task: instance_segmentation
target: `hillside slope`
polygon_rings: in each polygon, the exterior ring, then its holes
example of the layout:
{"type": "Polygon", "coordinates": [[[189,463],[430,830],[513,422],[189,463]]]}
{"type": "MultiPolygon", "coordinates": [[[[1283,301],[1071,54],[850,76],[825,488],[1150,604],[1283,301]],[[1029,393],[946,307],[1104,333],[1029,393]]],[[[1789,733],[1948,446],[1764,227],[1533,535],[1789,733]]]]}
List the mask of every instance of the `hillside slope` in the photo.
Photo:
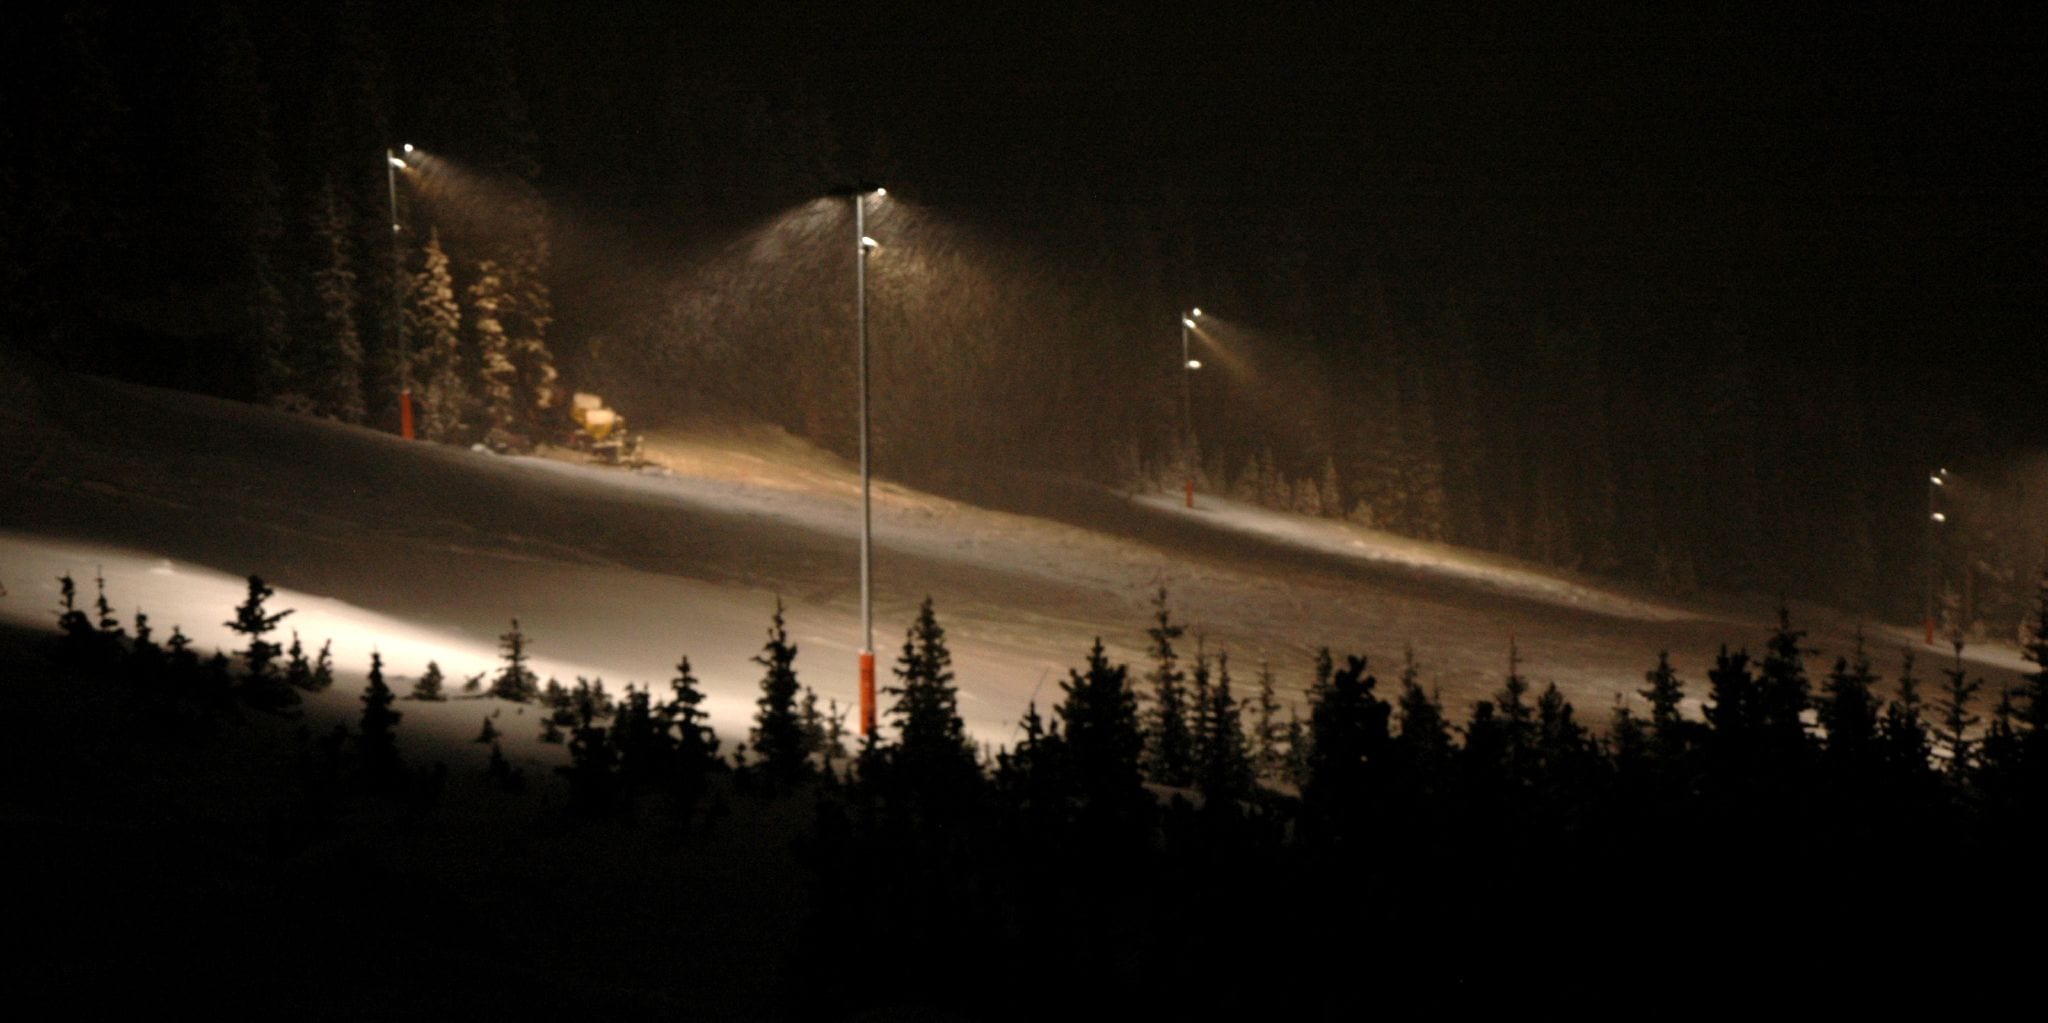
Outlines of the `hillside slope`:
{"type": "MultiPolygon", "coordinates": [[[[488,669],[509,619],[518,618],[545,673],[664,685],[678,656],[688,653],[710,691],[715,721],[731,735],[752,712],[760,644],[777,598],[785,603],[803,681],[843,707],[852,703],[858,631],[857,480],[842,462],[779,433],[746,428],[653,437],[650,448],[666,470],[633,472],[544,457],[498,457],[223,401],[97,379],[9,370],[1,406],[0,617],[38,626],[52,621],[56,575],[102,572],[124,617],[139,605],[161,629],[177,622],[204,644],[227,644],[224,623],[248,573],[263,574],[308,640],[332,637],[342,666],[360,668],[375,645],[398,676],[416,675],[430,656],[458,676],[488,669]]],[[[1028,515],[973,506],[884,483],[875,492],[875,641],[882,664],[891,662],[918,601],[931,595],[952,640],[965,717],[984,741],[1007,742],[1028,700],[1046,704],[1094,636],[1124,658],[1142,657],[1152,593],[1168,587],[1175,612],[1211,651],[1227,649],[1241,684],[1270,661],[1285,695],[1301,692],[1316,647],[1366,654],[1388,675],[1410,645],[1455,716],[1497,688],[1511,638],[1535,682],[1553,681],[1596,719],[1668,648],[1698,695],[1707,661],[1718,644],[1761,646],[1772,609],[1762,600],[1691,608],[1494,557],[1202,497],[1192,512],[1167,497],[1118,495],[1066,481],[995,478],[990,502],[1049,514],[1028,515]]],[[[1800,609],[1824,658],[1846,651],[1855,623],[1800,609]]],[[[2018,664],[2009,651],[1986,651],[1979,665],[1998,687],[2018,664]]],[[[1888,672],[1903,634],[1873,632],[1872,647],[1888,672]]]]}

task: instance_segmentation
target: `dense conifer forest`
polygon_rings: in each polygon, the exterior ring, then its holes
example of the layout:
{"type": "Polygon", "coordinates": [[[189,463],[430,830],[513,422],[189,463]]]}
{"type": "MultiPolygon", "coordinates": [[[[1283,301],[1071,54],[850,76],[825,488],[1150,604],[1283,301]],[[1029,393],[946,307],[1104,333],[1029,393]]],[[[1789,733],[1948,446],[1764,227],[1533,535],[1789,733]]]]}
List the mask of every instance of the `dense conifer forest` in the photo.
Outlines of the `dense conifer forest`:
{"type": "MultiPolygon", "coordinates": [[[[2012,693],[1984,694],[1957,656],[1919,661],[1862,649],[1815,664],[1788,614],[1758,649],[1722,647],[1706,679],[1682,679],[1661,658],[1597,733],[1552,686],[1537,693],[1512,649],[1496,696],[1469,707],[1442,707],[1412,655],[1384,680],[1363,658],[1325,650],[1313,661],[1306,706],[1281,707],[1270,664],[1248,679],[1157,597],[1145,664],[1112,663],[1097,640],[1006,745],[980,746],[962,730],[944,627],[929,600],[905,633],[877,733],[850,737],[841,709],[804,688],[779,607],[765,635],[759,705],[747,727],[707,720],[687,656],[659,695],[649,686],[535,679],[518,623],[503,636],[501,668],[449,690],[435,665],[399,698],[374,657],[353,718],[319,734],[299,722],[304,698],[334,683],[324,647],[312,656],[255,576],[229,623],[246,645],[210,654],[141,616],[119,621],[102,584],[89,596],[65,576],[55,635],[19,644],[13,718],[34,733],[90,707],[108,734],[42,735],[10,781],[39,806],[55,791],[86,817],[131,798],[92,775],[110,740],[194,759],[249,760],[252,729],[296,727],[262,780],[261,844],[192,851],[178,826],[85,844],[56,874],[85,881],[103,869],[145,870],[135,883],[213,892],[196,905],[157,892],[140,918],[85,894],[52,898],[39,925],[105,929],[104,966],[122,977],[177,973],[210,954],[140,949],[132,934],[222,948],[237,1001],[407,1009],[511,999],[501,972],[459,973],[471,926],[430,889],[464,873],[468,914],[518,916],[534,872],[572,871],[579,897],[623,901],[548,911],[574,941],[687,949],[754,932],[740,946],[775,949],[708,988],[689,960],[607,987],[580,953],[523,949],[506,965],[549,1006],[598,1005],[803,1018],[922,1006],[951,1018],[1039,1019],[1052,999],[1086,1010],[1194,1015],[1360,1012],[1374,1006],[1641,1005],[1634,998],[1744,1001],[1797,983],[1854,1005],[1888,998],[1883,962],[1904,955],[1919,976],[1995,975],[2030,960],[2040,893],[2024,881],[2048,823],[2048,579],[2042,581],[2026,655],[2035,668],[2012,693]],[[647,869],[730,881],[733,857],[759,862],[781,901],[703,908],[647,869]],[[473,700],[485,756],[407,739],[406,703],[473,700]],[[550,769],[502,749],[510,727],[565,747],[550,769]],[[305,954],[233,951],[237,920],[246,940],[303,939],[305,954]],[[400,942],[416,962],[339,952],[353,942],[400,942]],[[359,904],[329,917],[318,892],[338,885],[359,904]],[[179,847],[177,865],[152,864],[157,840],[179,847]],[[293,891],[288,911],[251,904],[293,891]]],[[[180,791],[156,826],[234,792],[180,791]]]]}

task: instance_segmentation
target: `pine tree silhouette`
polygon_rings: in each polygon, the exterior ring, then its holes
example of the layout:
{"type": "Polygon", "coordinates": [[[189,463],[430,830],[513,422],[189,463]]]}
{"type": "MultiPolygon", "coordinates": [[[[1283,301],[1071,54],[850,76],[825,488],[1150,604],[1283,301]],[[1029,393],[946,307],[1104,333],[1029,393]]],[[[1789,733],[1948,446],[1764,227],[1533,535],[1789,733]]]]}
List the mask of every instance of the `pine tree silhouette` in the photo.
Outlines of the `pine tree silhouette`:
{"type": "Polygon", "coordinates": [[[1193,778],[1193,740],[1186,689],[1186,674],[1180,669],[1173,643],[1184,635],[1185,628],[1171,620],[1167,591],[1162,587],[1156,592],[1153,603],[1155,624],[1147,629],[1152,667],[1145,678],[1151,687],[1149,704],[1144,715],[1145,756],[1144,766],[1147,777],[1159,784],[1178,787],[1190,784],[1193,778]]]}
{"type": "Polygon", "coordinates": [[[430,660],[424,673],[416,680],[410,698],[426,702],[439,702],[447,699],[444,692],[445,678],[437,662],[430,660]]]}
{"type": "Polygon", "coordinates": [[[974,752],[957,709],[957,694],[944,630],[936,620],[932,599],[928,595],[909,629],[894,674],[900,683],[884,691],[897,698],[888,713],[899,734],[894,754],[894,778],[912,798],[924,797],[930,806],[953,806],[965,800],[980,780],[974,752]]]}
{"type": "Polygon", "coordinates": [[[1068,679],[1060,683],[1064,698],[1056,712],[1062,744],[1089,818],[1099,823],[1129,821],[1149,803],[1138,769],[1144,741],[1138,722],[1137,699],[1128,684],[1128,667],[1109,663],[1099,636],[1087,656],[1086,670],[1070,670],[1068,679]]]}
{"type": "Polygon", "coordinates": [[[1258,677],[1258,692],[1253,705],[1252,756],[1257,776],[1263,779],[1275,779],[1284,774],[1285,725],[1278,720],[1280,705],[1277,698],[1274,678],[1268,663],[1262,661],[1258,677]]]}
{"type": "Polygon", "coordinates": [[[712,729],[704,723],[709,717],[700,707],[703,697],[687,656],[679,661],[676,678],[671,681],[672,695],[669,713],[675,722],[678,769],[684,773],[702,775],[716,768],[719,741],[712,729]]]}
{"type": "Polygon", "coordinates": [[[1215,683],[1204,688],[1199,724],[1195,781],[1208,809],[1227,809],[1251,794],[1255,778],[1252,761],[1246,742],[1240,707],[1232,691],[1227,652],[1219,651],[1216,662],[1215,683]]]}
{"type": "Polygon", "coordinates": [[[1760,736],[1767,756],[1780,765],[1796,765],[1805,758],[1810,746],[1803,716],[1811,701],[1811,687],[1804,670],[1802,642],[1806,633],[1791,627],[1789,609],[1780,604],[1779,623],[1767,645],[1767,654],[1760,666],[1758,677],[1758,701],[1760,736]]]}
{"type": "Polygon", "coordinates": [[[490,696],[518,703],[530,702],[538,693],[538,678],[528,665],[529,657],[526,651],[526,638],[521,630],[518,619],[514,618],[511,622],[511,631],[500,636],[503,666],[491,683],[490,696]]]}
{"type": "Polygon", "coordinates": [[[760,759],[760,771],[773,783],[786,783],[805,778],[810,772],[806,741],[796,704],[800,687],[793,665],[798,649],[789,639],[784,623],[783,603],[778,599],[764,650],[752,660],[765,668],[754,727],[750,736],[752,748],[760,759]]]}
{"type": "Polygon", "coordinates": [[[1408,792],[1428,792],[1438,785],[1449,768],[1453,751],[1449,725],[1440,702],[1433,694],[1424,691],[1419,682],[1420,669],[1411,646],[1405,653],[1397,706],[1399,732],[1392,744],[1392,751],[1401,775],[1401,787],[1408,792]]]}
{"type": "Polygon", "coordinates": [[[616,809],[619,798],[619,755],[604,722],[610,708],[600,681],[595,683],[579,678],[574,700],[574,721],[568,741],[570,763],[556,769],[570,781],[572,810],[588,814],[601,814],[616,809]]]}
{"type": "Polygon", "coordinates": [[[1952,780],[1962,783],[1971,777],[1975,763],[1976,746],[1970,738],[1970,732],[1981,719],[1969,712],[1974,695],[1983,685],[1982,679],[1968,680],[1963,658],[1964,643],[1957,638],[1953,643],[1954,656],[1953,666],[1942,671],[1945,681],[1943,686],[1940,719],[1933,732],[1945,762],[1945,771],[1952,780]]]}
{"type": "Polygon", "coordinates": [[[245,669],[242,691],[252,705],[268,708],[282,708],[298,702],[297,694],[285,684],[274,663],[282,649],[266,638],[292,610],[270,613],[264,606],[275,593],[259,576],[251,575],[248,579],[247,598],[236,608],[236,618],[226,623],[228,628],[248,638],[248,645],[242,652],[245,669]]]}
{"type": "Polygon", "coordinates": [[[1878,747],[1880,723],[1878,702],[1873,690],[1876,681],[1859,631],[1851,656],[1838,658],[1822,686],[1822,695],[1816,702],[1816,719],[1825,736],[1824,756],[1838,773],[1861,778],[1871,773],[1879,754],[1878,747]]]}
{"type": "Polygon", "coordinates": [[[1649,725],[1654,754],[1657,760],[1667,765],[1675,765],[1690,748],[1695,731],[1693,724],[1684,717],[1682,710],[1684,695],[1683,685],[1669,661],[1669,651],[1660,651],[1657,667],[1644,675],[1648,687],[1638,693],[1650,703],[1651,713],[1649,725]]]}
{"type": "Polygon", "coordinates": [[[128,662],[128,676],[132,681],[145,686],[155,687],[162,686],[167,680],[169,664],[165,650],[154,641],[147,615],[138,609],[134,619],[134,637],[128,662]]]}
{"type": "Polygon", "coordinates": [[[1906,649],[1903,654],[1896,698],[1888,704],[1880,729],[1883,758],[1896,788],[1908,784],[1907,780],[1923,775],[1928,771],[1931,749],[1926,727],[1921,717],[1921,699],[1918,692],[1918,680],[1914,674],[1915,657],[1911,649],[1906,649]]]}
{"type": "Polygon", "coordinates": [[[89,656],[98,649],[98,635],[90,619],[77,605],[76,583],[68,573],[59,577],[60,596],[59,628],[66,649],[73,658],[82,659],[89,656]]]}
{"type": "Polygon", "coordinates": [[[1373,694],[1378,680],[1368,673],[1366,658],[1347,655],[1341,668],[1336,668],[1327,648],[1319,653],[1318,664],[1333,664],[1330,679],[1311,709],[1308,778],[1302,792],[1304,810],[1326,841],[1342,841],[1374,812],[1390,743],[1389,724],[1392,708],[1373,694]]]}
{"type": "Polygon", "coordinates": [[[368,683],[362,698],[364,708],[360,717],[357,745],[365,778],[373,788],[387,788],[396,782],[402,773],[396,745],[395,729],[403,714],[392,708],[396,697],[383,678],[381,653],[373,651],[368,676],[368,683]]]}
{"type": "Polygon", "coordinates": [[[298,633],[293,629],[291,645],[286,649],[286,664],[283,670],[284,681],[297,689],[311,689],[312,663],[307,659],[298,633]]]}

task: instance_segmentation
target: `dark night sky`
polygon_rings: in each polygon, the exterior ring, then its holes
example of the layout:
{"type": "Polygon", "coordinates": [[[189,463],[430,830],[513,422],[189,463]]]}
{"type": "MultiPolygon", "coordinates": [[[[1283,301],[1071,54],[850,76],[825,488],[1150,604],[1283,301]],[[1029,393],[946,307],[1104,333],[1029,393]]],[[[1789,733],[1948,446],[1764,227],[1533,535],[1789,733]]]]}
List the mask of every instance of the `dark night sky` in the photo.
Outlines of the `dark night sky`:
{"type": "MultiPolygon", "coordinates": [[[[2044,212],[2043,12],[1901,4],[1801,5],[1791,11],[1675,10],[1662,5],[1546,5],[1530,12],[1446,11],[1445,5],[1240,6],[1228,11],[999,2],[952,9],[891,4],[545,4],[370,4],[391,46],[387,101],[395,132],[460,158],[461,144],[438,130],[467,113],[446,81],[473,59],[493,5],[509,14],[507,48],[537,136],[542,188],[565,214],[655,254],[701,241],[707,224],[752,224],[809,196],[707,194],[690,162],[717,145],[674,137],[756,95],[776,105],[801,96],[839,152],[827,176],[875,179],[952,221],[1055,250],[1095,206],[1179,219],[1157,227],[1202,262],[1252,275],[1299,253],[1330,303],[1363,273],[1386,282],[1392,300],[1422,310],[1453,303],[1506,323],[1526,316],[1601,332],[1615,343],[1679,348],[1732,322],[1749,324],[1789,367],[1857,364],[1892,380],[1893,394],[1963,394],[1978,417],[1999,423],[2040,402],[2044,212]]],[[[166,110],[139,145],[150,167],[197,166],[184,112],[166,110]]],[[[129,26],[150,75],[205,81],[203,61],[129,26]]],[[[322,15],[264,9],[306,53],[324,45],[322,15]]],[[[2048,422],[2032,412],[2019,426],[2035,445],[2048,422]]],[[[274,67],[292,66],[292,53],[266,52],[274,67]]]]}
{"type": "MultiPolygon", "coordinates": [[[[1510,295],[1565,320],[1583,317],[1625,332],[1633,325],[1710,318],[1731,292],[1764,318],[1823,322],[1816,345],[1866,347],[1873,360],[1914,365],[1967,357],[2005,380],[2039,363],[2034,331],[2042,274],[2041,17],[1872,4],[1755,16],[1640,6],[1509,16],[1240,10],[1224,15],[984,4],[969,18],[861,5],[708,14],[574,4],[515,14],[550,189],[658,230],[666,203],[717,202],[717,197],[663,195],[670,170],[641,157],[664,121],[662,77],[696,66],[746,68],[756,79],[800,83],[846,140],[872,140],[901,179],[891,185],[958,218],[1055,234],[1076,200],[1116,202],[1173,192],[1199,220],[1186,231],[1212,259],[1262,260],[1245,235],[1295,240],[1334,275],[1360,265],[1421,297],[1510,295]]],[[[850,175],[878,166],[856,151],[845,155],[850,175]]]]}

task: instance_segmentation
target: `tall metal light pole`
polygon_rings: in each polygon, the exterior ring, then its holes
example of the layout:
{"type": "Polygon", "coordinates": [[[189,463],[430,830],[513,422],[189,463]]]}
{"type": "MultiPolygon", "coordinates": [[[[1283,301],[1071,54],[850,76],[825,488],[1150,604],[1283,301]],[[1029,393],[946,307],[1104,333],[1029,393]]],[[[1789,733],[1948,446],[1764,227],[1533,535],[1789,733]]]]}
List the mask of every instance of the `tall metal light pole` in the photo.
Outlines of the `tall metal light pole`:
{"type": "Polygon", "coordinates": [[[1185,479],[1184,486],[1186,508],[1194,508],[1195,470],[1199,457],[1196,448],[1192,414],[1191,391],[1191,373],[1201,368],[1201,363],[1190,356],[1190,332],[1196,327],[1195,318],[1202,316],[1200,308],[1193,308],[1181,314],[1182,367],[1181,376],[1183,399],[1185,479]]]}
{"type": "MultiPolygon", "coordinates": [[[[404,322],[403,304],[405,290],[401,224],[399,218],[396,194],[396,173],[409,167],[392,149],[387,148],[386,155],[387,182],[391,223],[393,284],[392,307],[392,325],[398,341],[400,392],[399,396],[401,437],[405,439],[415,439],[414,416],[410,383],[409,344],[404,322]]],[[[401,149],[409,155],[415,148],[406,143],[401,149]]]]}
{"type": "Polygon", "coordinates": [[[865,737],[873,732],[876,722],[875,670],[872,633],[871,566],[872,529],[869,442],[869,377],[866,268],[869,254],[878,244],[865,234],[865,202],[868,195],[884,196],[887,190],[877,186],[864,186],[853,191],[857,248],[857,309],[858,319],[859,461],[861,484],[861,539],[860,548],[862,643],[859,653],[860,734],[865,737]]]}
{"type": "Polygon", "coordinates": [[[1933,645],[1936,622],[1936,593],[1938,586],[1938,565],[1937,552],[1939,529],[1947,520],[1947,515],[1939,509],[1938,500],[1950,474],[1944,467],[1929,474],[1926,558],[1926,587],[1924,613],[1925,642],[1933,645]]]}

